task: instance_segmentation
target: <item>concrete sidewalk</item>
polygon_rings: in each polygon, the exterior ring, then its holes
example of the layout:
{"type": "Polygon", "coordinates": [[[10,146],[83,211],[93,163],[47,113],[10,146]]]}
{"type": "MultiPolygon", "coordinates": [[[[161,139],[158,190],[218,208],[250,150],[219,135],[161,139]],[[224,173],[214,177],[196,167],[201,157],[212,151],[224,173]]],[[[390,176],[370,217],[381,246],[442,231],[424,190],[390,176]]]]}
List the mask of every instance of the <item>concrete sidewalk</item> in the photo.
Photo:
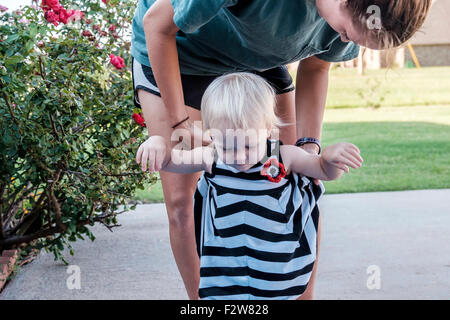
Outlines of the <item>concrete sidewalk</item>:
{"type": "MultiPolygon", "coordinates": [[[[450,299],[450,189],[440,190],[326,195],[321,199],[320,206],[322,214],[322,244],[320,249],[318,273],[315,292],[316,299],[450,299]],[[380,289],[368,289],[368,279],[377,274],[368,273],[369,266],[379,271],[380,289]]],[[[31,263],[22,267],[18,275],[6,287],[0,295],[0,300],[13,299],[187,299],[186,293],[171,252],[168,233],[168,223],[164,204],[139,205],[136,210],[120,215],[118,219],[122,227],[114,228],[112,233],[102,225],[96,225],[92,230],[96,237],[94,242],[87,240],[73,243],[76,256],[65,255],[69,264],[79,266],[81,274],[81,289],[68,289],[66,282],[71,275],[64,264],[53,261],[53,255],[44,251],[31,263]]]]}

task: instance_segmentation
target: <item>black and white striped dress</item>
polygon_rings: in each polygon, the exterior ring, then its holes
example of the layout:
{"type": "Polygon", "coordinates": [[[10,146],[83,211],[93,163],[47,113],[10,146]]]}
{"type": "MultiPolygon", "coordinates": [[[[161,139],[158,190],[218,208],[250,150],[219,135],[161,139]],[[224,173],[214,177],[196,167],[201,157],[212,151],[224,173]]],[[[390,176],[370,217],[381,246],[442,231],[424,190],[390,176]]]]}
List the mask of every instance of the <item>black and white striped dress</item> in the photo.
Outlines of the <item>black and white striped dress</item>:
{"type": "Polygon", "coordinates": [[[203,299],[294,299],[299,297],[305,290],[310,279],[313,266],[316,259],[316,237],[319,214],[317,201],[325,190],[323,184],[315,185],[310,178],[291,172],[278,182],[270,181],[260,173],[267,158],[274,157],[282,164],[279,147],[283,143],[279,140],[267,139],[267,156],[245,172],[240,172],[236,169],[223,163],[216,155],[211,173],[204,172],[200,178],[194,196],[195,229],[198,254],[200,258],[200,274],[199,297],[203,299]]]}

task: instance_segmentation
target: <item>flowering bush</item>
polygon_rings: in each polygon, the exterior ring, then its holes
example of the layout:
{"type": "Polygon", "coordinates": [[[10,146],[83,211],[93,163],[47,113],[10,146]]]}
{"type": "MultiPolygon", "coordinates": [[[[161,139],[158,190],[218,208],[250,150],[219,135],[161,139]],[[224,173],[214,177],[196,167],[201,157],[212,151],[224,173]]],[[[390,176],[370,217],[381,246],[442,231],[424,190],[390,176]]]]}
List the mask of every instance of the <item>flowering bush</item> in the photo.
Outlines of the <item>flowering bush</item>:
{"type": "Polygon", "coordinates": [[[65,262],[61,252],[66,245],[73,252],[69,242],[86,235],[92,240],[96,239],[88,227],[99,221],[109,228],[117,226],[117,214],[134,208],[135,204],[128,208],[129,200],[134,195],[136,188],[142,188],[146,178],[155,178],[142,173],[134,159],[139,140],[143,134],[142,123],[137,124],[132,116],[134,110],[131,75],[129,70],[131,21],[136,4],[135,0],[74,0],[70,1],[44,0],[13,12],[0,7],[0,238],[0,250],[30,244],[27,248],[44,248],[65,262]]]}

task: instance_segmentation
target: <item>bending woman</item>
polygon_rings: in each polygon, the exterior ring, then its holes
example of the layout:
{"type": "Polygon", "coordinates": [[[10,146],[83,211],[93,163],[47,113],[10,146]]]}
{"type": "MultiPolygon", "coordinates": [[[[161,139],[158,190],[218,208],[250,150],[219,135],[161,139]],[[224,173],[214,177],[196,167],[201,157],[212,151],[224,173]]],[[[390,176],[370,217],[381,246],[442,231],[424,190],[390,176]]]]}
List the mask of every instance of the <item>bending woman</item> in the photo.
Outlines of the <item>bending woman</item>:
{"type": "MultiPolygon", "coordinates": [[[[142,108],[149,136],[160,135],[164,137],[168,146],[173,147],[179,142],[170,140],[174,129],[185,128],[191,133],[191,144],[210,144],[199,130],[194,130],[194,121],[200,120],[200,101],[205,89],[217,76],[236,71],[249,71],[264,77],[273,87],[277,94],[276,114],[285,122],[297,124],[283,127],[278,138],[285,144],[295,144],[311,153],[319,153],[322,124],[328,85],[328,74],[331,63],[354,59],[359,53],[359,45],[375,49],[395,47],[407,41],[422,26],[432,0],[201,0],[140,0],[133,21],[132,56],[133,81],[135,93],[135,104],[142,108]],[[285,65],[300,60],[295,87],[285,65]]],[[[169,221],[169,229],[172,251],[190,299],[198,299],[199,262],[195,246],[193,210],[193,194],[201,172],[193,174],[180,174],[162,171],[160,173],[169,221]]],[[[308,286],[302,296],[303,299],[312,299],[317,265],[316,259],[308,286]]],[[[142,170],[155,171],[161,169],[152,167],[155,159],[149,159],[150,167],[142,162],[142,170]]],[[[319,218],[317,235],[319,249],[321,224],[319,218]]]]}

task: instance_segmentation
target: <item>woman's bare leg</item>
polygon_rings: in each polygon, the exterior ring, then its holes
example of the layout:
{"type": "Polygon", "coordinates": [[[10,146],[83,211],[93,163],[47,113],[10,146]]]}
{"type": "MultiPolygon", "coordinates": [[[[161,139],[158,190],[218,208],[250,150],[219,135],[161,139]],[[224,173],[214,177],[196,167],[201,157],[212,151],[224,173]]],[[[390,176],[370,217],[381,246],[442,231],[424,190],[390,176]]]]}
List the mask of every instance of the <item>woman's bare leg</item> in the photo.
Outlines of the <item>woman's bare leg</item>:
{"type": "MultiPolygon", "coordinates": [[[[201,172],[190,174],[181,174],[163,171],[159,172],[162,184],[166,209],[168,214],[170,242],[172,250],[177,266],[182,278],[188,295],[190,299],[198,299],[199,271],[199,260],[196,249],[194,226],[193,197],[201,172]]],[[[171,142],[170,137],[173,131],[169,123],[165,107],[161,98],[143,90],[138,90],[139,100],[141,104],[144,118],[146,120],[149,136],[157,134],[166,138],[167,145],[174,146],[177,142],[171,142]]],[[[201,116],[200,111],[186,106],[186,110],[189,116],[192,121],[201,120],[201,116]]]]}
{"type": "MultiPolygon", "coordinates": [[[[294,123],[294,125],[286,127],[280,129],[280,138],[284,144],[295,144],[297,138],[296,135],[296,128],[295,124],[296,120],[295,109],[295,90],[284,94],[277,95],[276,113],[280,118],[286,122],[294,123]]],[[[321,225],[320,212],[319,214],[318,228],[317,235],[317,258],[314,264],[310,280],[306,289],[302,295],[297,300],[314,300],[314,290],[318,257],[321,235],[321,225]]]]}
{"type": "Polygon", "coordinates": [[[316,259],[315,263],[314,263],[312,272],[310,280],[304,292],[297,300],[313,300],[314,298],[314,293],[316,274],[319,255],[319,250],[321,238],[321,218],[320,207],[319,209],[319,216],[318,225],[317,238],[316,259]]]}

